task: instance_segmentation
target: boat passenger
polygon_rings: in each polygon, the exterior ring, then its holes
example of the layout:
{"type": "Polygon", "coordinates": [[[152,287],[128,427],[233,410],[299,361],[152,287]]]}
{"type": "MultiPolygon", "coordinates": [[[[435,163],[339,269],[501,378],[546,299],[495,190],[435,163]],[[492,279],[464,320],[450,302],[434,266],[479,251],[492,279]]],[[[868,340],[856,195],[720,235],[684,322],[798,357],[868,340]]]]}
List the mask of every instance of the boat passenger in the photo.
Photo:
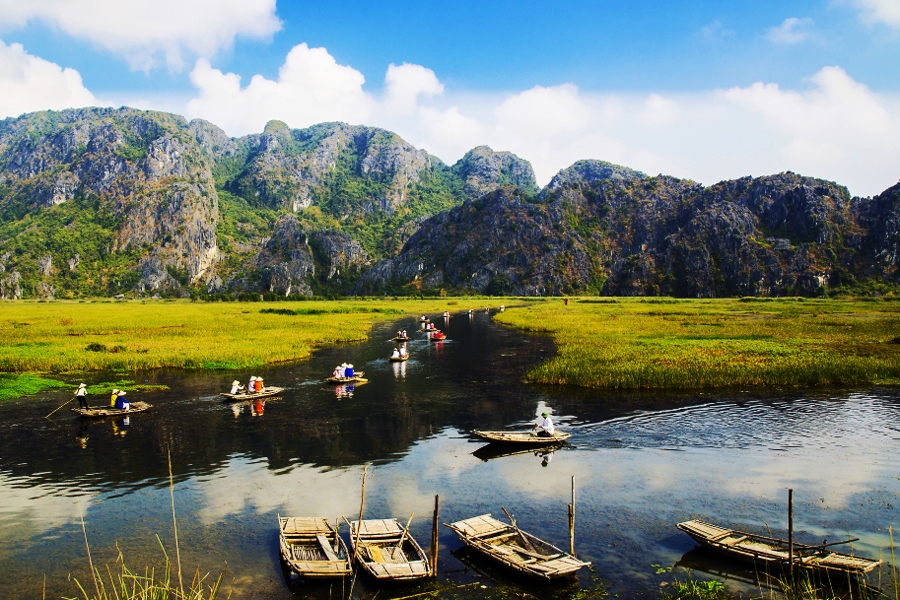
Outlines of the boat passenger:
{"type": "Polygon", "coordinates": [[[248,383],[247,388],[247,393],[253,393],[255,390],[256,378],[255,376],[251,376],[248,383]]]}
{"type": "Polygon", "coordinates": [[[400,356],[400,351],[398,348],[394,348],[392,354],[391,353],[391,358],[399,358],[400,356]]]}
{"type": "Polygon", "coordinates": [[[111,392],[110,401],[110,408],[115,408],[119,390],[114,388],[111,392]]]}
{"type": "Polygon", "coordinates": [[[256,391],[260,393],[264,392],[265,388],[264,381],[262,377],[257,377],[257,380],[256,391]]]}
{"type": "Polygon", "coordinates": [[[346,369],[345,370],[345,377],[349,378],[353,378],[355,376],[354,373],[354,368],[352,364],[348,364],[346,369]]]}
{"type": "Polygon", "coordinates": [[[117,395],[116,408],[123,410],[130,410],[130,402],[125,398],[126,392],[120,390],[117,395]]]}
{"type": "Polygon", "coordinates": [[[86,384],[82,382],[78,387],[75,396],[78,400],[80,407],[84,409],[90,409],[86,399],[86,384]]]}
{"type": "Polygon", "coordinates": [[[399,350],[399,356],[402,357],[406,356],[407,352],[405,347],[400,347],[399,350]]]}
{"type": "Polygon", "coordinates": [[[406,330],[402,330],[402,334],[401,336],[402,338],[406,338],[408,337],[407,332],[406,330]]]}
{"type": "Polygon", "coordinates": [[[542,420],[541,418],[536,425],[537,432],[537,436],[542,437],[552,437],[555,432],[555,427],[548,413],[546,411],[541,413],[542,420]]]}
{"type": "Polygon", "coordinates": [[[232,387],[230,393],[233,394],[238,394],[244,389],[244,385],[243,387],[238,380],[234,380],[232,383],[232,387]]]}
{"type": "Polygon", "coordinates": [[[335,378],[339,378],[341,377],[340,366],[336,366],[333,372],[332,377],[335,378]]]}

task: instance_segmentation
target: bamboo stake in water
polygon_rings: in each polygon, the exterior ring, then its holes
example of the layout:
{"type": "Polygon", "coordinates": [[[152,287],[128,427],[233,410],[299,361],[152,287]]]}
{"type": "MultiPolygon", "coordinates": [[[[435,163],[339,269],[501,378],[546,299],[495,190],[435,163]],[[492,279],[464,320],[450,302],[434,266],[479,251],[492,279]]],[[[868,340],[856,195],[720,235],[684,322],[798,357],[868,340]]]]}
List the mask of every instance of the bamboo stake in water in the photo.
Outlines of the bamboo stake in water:
{"type": "Polygon", "coordinates": [[[793,500],[793,490],[789,488],[788,491],[788,531],[789,559],[789,573],[793,582],[794,572],[794,555],[793,526],[793,508],[792,504],[793,500]]]}
{"type": "Polygon", "coordinates": [[[185,596],[183,587],[182,568],[180,558],[180,550],[178,537],[176,513],[175,511],[174,490],[173,475],[172,471],[170,447],[167,447],[167,452],[170,486],[170,493],[172,510],[174,537],[175,541],[176,559],[178,571],[179,587],[183,598],[185,596]]]}
{"type": "Polygon", "coordinates": [[[433,516],[433,521],[431,545],[431,559],[432,575],[437,578],[437,574],[439,543],[439,495],[435,494],[435,506],[433,516]]]}
{"type": "MultiPolygon", "coordinates": [[[[361,495],[361,502],[356,535],[355,539],[353,542],[353,556],[351,562],[351,566],[354,570],[354,574],[352,579],[350,588],[348,594],[348,600],[353,597],[352,596],[358,571],[355,566],[358,553],[364,509],[365,499],[365,487],[368,467],[368,463],[364,468],[361,495]]],[[[351,541],[352,539],[352,525],[351,527],[351,541]]]]}
{"type": "Polygon", "coordinates": [[[575,557],[574,542],[575,504],[575,476],[573,475],[571,479],[571,503],[568,508],[569,516],[569,553],[575,557]]]}

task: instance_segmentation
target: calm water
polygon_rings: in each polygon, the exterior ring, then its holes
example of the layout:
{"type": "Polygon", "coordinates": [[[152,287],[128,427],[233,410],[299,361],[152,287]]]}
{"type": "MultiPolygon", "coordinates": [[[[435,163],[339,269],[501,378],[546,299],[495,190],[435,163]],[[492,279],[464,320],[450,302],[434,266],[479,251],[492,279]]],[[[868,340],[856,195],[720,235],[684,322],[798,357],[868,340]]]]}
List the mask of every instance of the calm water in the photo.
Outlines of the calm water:
{"type": "MultiPolygon", "coordinates": [[[[841,391],[692,394],[623,394],[526,386],[519,381],[527,367],[554,354],[552,342],[495,327],[485,312],[451,318],[446,342],[429,342],[421,332],[413,336],[408,363],[387,362],[396,328],[416,329],[412,320],[375,328],[366,344],[325,349],[305,363],[245,373],[154,372],[137,378],[169,385],[171,391],[134,396],[152,402],[154,409],[123,421],[78,419],[66,407],[48,420],[43,417],[70,395],[52,393],[0,404],[0,599],[40,598],[45,575],[48,599],[78,594],[71,577],[87,583],[89,575],[81,525],[83,515],[95,564],[113,564],[119,547],[132,567],[162,564],[157,534],[174,558],[166,449],[171,449],[182,561],[185,570],[218,573],[227,566],[226,579],[238,598],[337,597],[341,589],[286,581],[278,560],[276,516],[357,516],[363,466],[368,463],[366,517],[407,519],[415,512],[411,532],[427,549],[435,494],[440,494],[442,523],[509,508],[523,528],[566,548],[571,476],[576,477],[576,551],[596,566],[576,580],[519,589],[541,598],[562,598],[601,581],[621,597],[654,597],[672,575],[655,573],[655,565],[678,564],[726,578],[739,590],[747,573],[703,555],[673,524],[691,518],[781,534],[785,531],[787,487],[795,490],[795,524],[799,541],[837,540],[849,533],[862,539],[853,546],[858,553],[877,557],[888,545],[887,527],[898,525],[900,479],[900,393],[893,388],[841,391]],[[525,427],[546,407],[561,427],[572,432],[571,446],[546,455],[530,452],[507,456],[487,455],[467,434],[468,430],[525,427]],[[287,388],[282,397],[265,402],[262,413],[217,398],[235,377],[245,381],[250,374],[264,375],[266,383],[287,388]],[[345,360],[364,370],[371,381],[344,397],[319,379],[345,360]]],[[[482,594],[517,584],[514,577],[467,555],[449,529],[441,528],[439,581],[379,591],[379,598],[405,596],[435,587],[478,582],[482,594]]],[[[356,590],[369,599],[379,590],[364,579],[356,590]]]]}

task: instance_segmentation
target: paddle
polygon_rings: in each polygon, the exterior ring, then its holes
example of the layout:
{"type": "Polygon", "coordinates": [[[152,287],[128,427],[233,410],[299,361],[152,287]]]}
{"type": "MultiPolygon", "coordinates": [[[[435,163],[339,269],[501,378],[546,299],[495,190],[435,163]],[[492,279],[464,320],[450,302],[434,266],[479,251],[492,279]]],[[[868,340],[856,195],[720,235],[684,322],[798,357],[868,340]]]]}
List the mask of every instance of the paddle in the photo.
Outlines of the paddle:
{"type": "Polygon", "coordinates": [[[73,397],[61,405],[56,409],[44,417],[48,418],[53,414],[65,406],[69,403],[76,399],[77,398],[73,396],[73,397]]]}
{"type": "Polygon", "coordinates": [[[505,507],[500,506],[511,522],[511,526],[515,529],[524,545],[525,545],[527,550],[535,551],[533,546],[521,530],[517,526],[516,522],[510,514],[505,507]]]}

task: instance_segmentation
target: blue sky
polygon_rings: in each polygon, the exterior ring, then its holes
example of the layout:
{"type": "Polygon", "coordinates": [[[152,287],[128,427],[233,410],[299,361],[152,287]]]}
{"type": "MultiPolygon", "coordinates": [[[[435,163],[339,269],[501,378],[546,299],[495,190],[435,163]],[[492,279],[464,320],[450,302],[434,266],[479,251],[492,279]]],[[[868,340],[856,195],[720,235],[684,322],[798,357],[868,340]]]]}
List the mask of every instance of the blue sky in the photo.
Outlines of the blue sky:
{"type": "Polygon", "coordinates": [[[388,128],[451,164],[476,144],[511,151],[533,162],[540,183],[581,157],[608,160],[653,174],[664,173],[710,184],[722,179],[790,170],[847,184],[853,194],[872,195],[895,183],[900,173],[900,0],[799,0],[624,2],[599,1],[317,2],[261,0],[37,0],[0,0],[0,117],[49,108],[92,105],[129,105],[209,119],[234,136],[260,131],[268,119],[279,118],[296,128],[331,119],[388,128]]]}

